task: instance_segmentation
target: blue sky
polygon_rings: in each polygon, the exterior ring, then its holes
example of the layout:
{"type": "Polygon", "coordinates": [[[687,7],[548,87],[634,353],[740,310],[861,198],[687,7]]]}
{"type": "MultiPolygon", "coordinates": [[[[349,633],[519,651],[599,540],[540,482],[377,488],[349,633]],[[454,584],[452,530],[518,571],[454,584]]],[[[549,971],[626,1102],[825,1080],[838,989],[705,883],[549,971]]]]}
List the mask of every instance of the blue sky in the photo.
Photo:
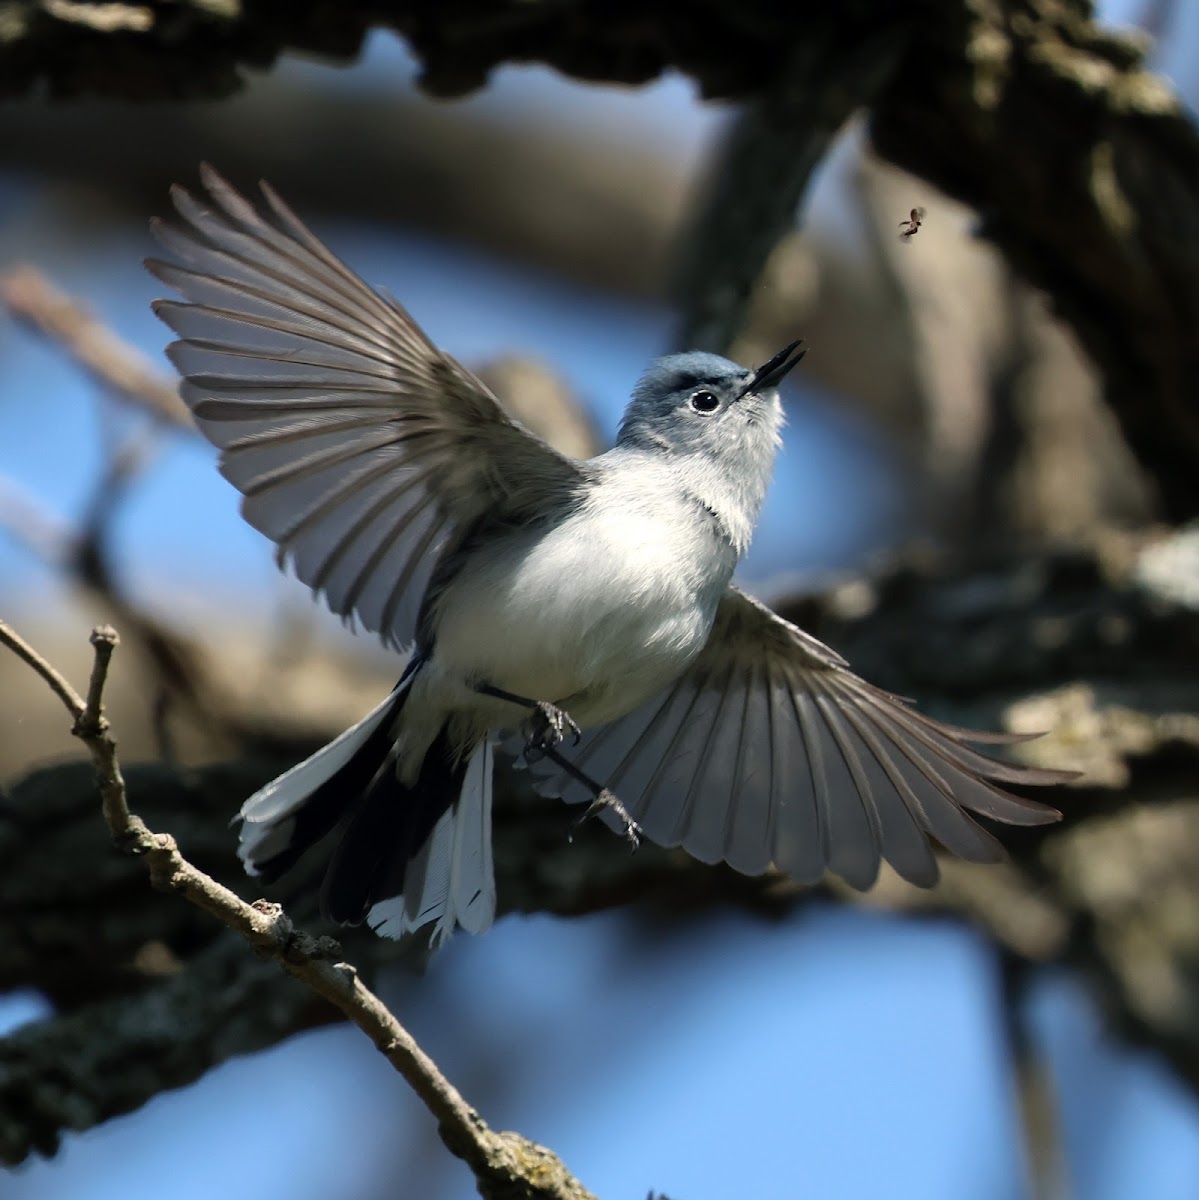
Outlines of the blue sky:
{"type": "MultiPolygon", "coordinates": [[[[1030,1196],[999,1012],[998,965],[984,941],[965,927],[821,907],[779,923],[720,912],[675,929],[626,912],[568,921],[512,916],[483,938],[457,937],[422,979],[389,980],[387,999],[469,1096],[487,1096],[486,1118],[551,1145],[604,1200],[663,1190],[675,1200],[793,1196],[1013,1200],[1030,1196]]],[[[355,1031],[329,1028],[215,1070],[197,1085],[158,1098],[143,1111],[69,1140],[60,1157],[0,1178],[0,1200],[138,1200],[169,1170],[174,1198],[459,1197],[473,1194],[467,1175],[441,1149],[429,1118],[355,1031]]],[[[437,341],[467,360],[516,349],[537,355],[565,374],[611,432],[634,377],[667,340],[669,313],[568,285],[411,232],[377,228],[320,228],[336,250],[400,296],[437,341]]],[[[1066,974],[1049,973],[1037,984],[1028,1015],[1060,1093],[1073,1194],[1086,1200],[1193,1200],[1199,1193],[1199,1110],[1153,1057],[1113,1046],[1093,1005],[1066,974]]],[[[746,576],[851,563],[886,540],[903,493],[901,476],[869,429],[800,382],[792,397],[786,449],[746,576]]],[[[122,567],[141,595],[164,605],[187,589],[271,611],[281,590],[265,543],[237,519],[235,497],[198,441],[171,436],[121,512],[117,544],[122,567]]],[[[87,502],[104,430],[91,389],[58,357],[19,331],[0,324],[0,472],[65,519],[87,502]]],[[[0,164],[0,261],[29,257],[107,316],[126,337],[157,357],[166,338],[146,304],[160,289],[140,269],[149,241],[138,229],[100,244],[64,238],[40,182],[6,177],[0,164]]],[[[629,93],[571,86],[544,71],[505,71],[496,87],[471,103],[495,105],[515,120],[546,113],[604,136],[646,138],[695,154],[720,117],[696,104],[683,81],[629,93]]],[[[0,532],[0,610],[28,608],[50,595],[54,577],[0,532]]],[[[359,87],[403,51],[380,37],[362,68],[336,72],[304,63],[287,67],[331,87],[359,87]]],[[[0,1022],[11,1024],[38,1014],[36,996],[0,998],[0,1022]]],[[[813,220],[835,226],[840,209],[834,179],[817,196],[813,220]]]]}

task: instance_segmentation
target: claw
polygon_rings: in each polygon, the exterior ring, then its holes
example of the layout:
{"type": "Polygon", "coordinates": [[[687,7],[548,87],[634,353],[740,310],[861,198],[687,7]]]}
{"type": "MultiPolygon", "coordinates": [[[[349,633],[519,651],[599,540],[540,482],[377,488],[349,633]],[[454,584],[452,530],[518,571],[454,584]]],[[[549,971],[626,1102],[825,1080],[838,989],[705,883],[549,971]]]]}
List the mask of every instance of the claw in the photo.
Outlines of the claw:
{"type": "MultiPolygon", "coordinates": [[[[573,828],[577,829],[588,820],[599,815],[606,810],[610,810],[623,825],[623,837],[630,845],[631,851],[636,851],[639,846],[642,832],[641,827],[629,813],[617,796],[608,789],[603,787],[584,813],[574,824],[573,828]]],[[[567,840],[573,840],[573,832],[567,840]]]]}
{"type": "Polygon", "coordinates": [[[526,748],[526,758],[532,761],[543,756],[545,751],[562,743],[568,731],[573,737],[574,744],[578,744],[581,734],[580,727],[565,711],[547,702],[537,702],[534,707],[534,713],[530,723],[531,729],[526,748]],[[534,753],[535,758],[529,758],[530,750],[534,753]]]}

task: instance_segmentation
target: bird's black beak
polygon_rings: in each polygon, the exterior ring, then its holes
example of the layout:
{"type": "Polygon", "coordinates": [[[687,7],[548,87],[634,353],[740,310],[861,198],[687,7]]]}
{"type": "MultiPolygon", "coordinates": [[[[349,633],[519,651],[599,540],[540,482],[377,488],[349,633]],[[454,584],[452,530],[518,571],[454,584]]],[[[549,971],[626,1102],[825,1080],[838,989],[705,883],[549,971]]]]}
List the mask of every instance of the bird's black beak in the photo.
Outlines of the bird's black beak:
{"type": "Polygon", "coordinates": [[[802,340],[795,340],[767,362],[756,370],[745,387],[742,395],[777,386],[782,379],[799,363],[806,353],[802,340]]]}

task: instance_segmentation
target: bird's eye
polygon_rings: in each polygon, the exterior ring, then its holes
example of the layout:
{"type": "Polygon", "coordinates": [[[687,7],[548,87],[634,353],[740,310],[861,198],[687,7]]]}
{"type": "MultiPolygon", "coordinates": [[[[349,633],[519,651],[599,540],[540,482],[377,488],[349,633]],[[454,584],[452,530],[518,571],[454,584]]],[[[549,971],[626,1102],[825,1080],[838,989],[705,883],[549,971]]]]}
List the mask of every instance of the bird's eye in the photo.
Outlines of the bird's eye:
{"type": "Polygon", "coordinates": [[[708,390],[701,390],[693,394],[689,400],[689,404],[693,411],[704,414],[710,414],[719,408],[720,402],[717,396],[708,390]]]}

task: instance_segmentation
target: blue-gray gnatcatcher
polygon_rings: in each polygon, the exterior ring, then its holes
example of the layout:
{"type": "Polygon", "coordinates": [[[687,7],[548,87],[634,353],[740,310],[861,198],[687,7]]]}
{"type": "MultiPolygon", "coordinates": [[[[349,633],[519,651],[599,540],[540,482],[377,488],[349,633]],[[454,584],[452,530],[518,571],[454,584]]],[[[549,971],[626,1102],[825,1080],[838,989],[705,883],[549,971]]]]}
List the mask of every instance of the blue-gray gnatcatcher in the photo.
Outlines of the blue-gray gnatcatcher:
{"type": "Polygon", "coordinates": [[[206,200],[173,190],[184,229],[155,225],[175,263],[150,261],[150,270],[187,300],[156,302],[155,311],[180,337],[168,350],[199,428],[221,451],[220,470],[244,495],[243,517],[278,544],[278,556],[338,614],[413,652],[397,688],[357,725],[244,802],[239,853],[249,873],[272,880],[335,828],[341,831],[321,889],[326,915],[395,936],[430,925],[434,945],[457,927],[479,933],[495,916],[490,814],[493,741],[520,729],[543,792],[588,801],[616,828],[755,875],[773,866],[805,883],[831,870],[859,889],[871,887],[883,858],[912,883],[929,886],[939,877],[929,838],[969,861],[997,861],[1003,851],[968,813],[1016,824],[1046,824],[1059,814],[996,785],[1056,783],[1069,775],[997,762],[967,744],[1021,740],[941,725],[854,675],[839,655],[730,585],[734,568],[750,542],[780,442],[779,380],[803,357],[796,342],[755,372],[706,352],[660,358],[637,384],[613,449],[586,462],[568,459],[508,418],[480,379],[435,347],[398,303],[368,286],[315,238],[265,184],[266,216],[205,167],[206,200]]]}

